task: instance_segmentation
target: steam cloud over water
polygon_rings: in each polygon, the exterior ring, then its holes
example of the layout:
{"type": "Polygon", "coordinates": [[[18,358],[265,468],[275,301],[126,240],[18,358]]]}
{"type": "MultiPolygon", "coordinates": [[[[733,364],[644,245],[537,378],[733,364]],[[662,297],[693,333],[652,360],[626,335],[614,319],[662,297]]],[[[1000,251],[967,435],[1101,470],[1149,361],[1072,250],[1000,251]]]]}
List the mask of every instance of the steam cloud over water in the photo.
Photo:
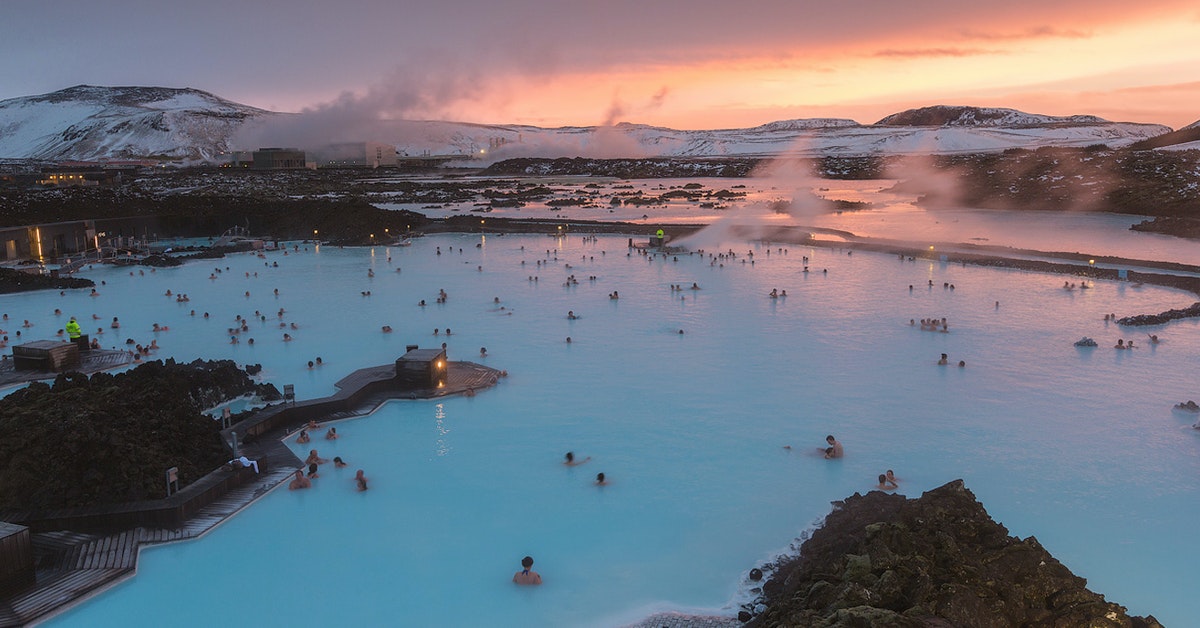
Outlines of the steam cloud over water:
{"type": "Polygon", "coordinates": [[[600,125],[593,127],[568,128],[551,137],[540,135],[536,137],[520,136],[490,152],[484,162],[488,164],[507,159],[525,157],[551,158],[574,157],[597,159],[635,159],[655,156],[654,151],[640,142],[623,127],[619,125],[626,116],[640,114],[660,108],[670,92],[664,85],[644,105],[633,107],[614,94],[600,125]]]}
{"type": "Polygon", "coordinates": [[[701,230],[682,239],[679,244],[694,248],[709,249],[735,239],[771,239],[777,237],[782,227],[794,225],[810,225],[815,217],[826,210],[823,199],[813,192],[821,185],[812,170],[813,166],[811,160],[781,157],[765,161],[754,169],[746,184],[769,191],[770,200],[748,203],[731,203],[727,213],[701,230]]]}
{"type": "MultiPolygon", "coordinates": [[[[425,144],[444,146],[451,138],[442,137],[436,120],[454,120],[457,104],[487,100],[502,107],[509,86],[496,84],[479,65],[451,60],[440,54],[436,64],[409,63],[397,66],[385,79],[372,86],[364,93],[344,92],[335,99],[293,114],[281,114],[244,127],[233,139],[232,144],[242,150],[268,146],[292,147],[313,151],[337,142],[381,142],[421,150],[425,144]]],[[[522,134],[520,126],[480,126],[487,139],[477,142],[469,138],[460,138],[463,150],[487,156],[483,164],[514,157],[644,158],[652,155],[650,151],[617,124],[627,115],[636,115],[660,108],[669,94],[668,88],[663,86],[644,103],[633,106],[614,95],[597,127],[565,128],[554,134],[522,134]]]]}
{"type": "Polygon", "coordinates": [[[410,121],[442,116],[450,114],[455,103],[484,98],[499,98],[500,94],[470,64],[461,64],[442,58],[437,65],[411,63],[398,66],[382,81],[372,86],[363,94],[344,92],[332,101],[303,110],[299,113],[274,116],[260,124],[247,126],[233,141],[234,145],[246,149],[267,146],[283,146],[312,149],[339,142],[376,141],[397,144],[413,137],[417,130],[410,121]]]}

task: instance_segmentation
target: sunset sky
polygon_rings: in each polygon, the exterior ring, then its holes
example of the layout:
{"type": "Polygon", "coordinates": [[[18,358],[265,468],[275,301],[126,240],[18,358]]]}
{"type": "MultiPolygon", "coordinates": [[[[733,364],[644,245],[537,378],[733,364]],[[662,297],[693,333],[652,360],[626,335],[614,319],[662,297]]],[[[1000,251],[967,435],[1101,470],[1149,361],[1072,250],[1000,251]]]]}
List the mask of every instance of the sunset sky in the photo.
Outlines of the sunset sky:
{"type": "Polygon", "coordinates": [[[237,102],[273,110],[350,109],[381,117],[560,126],[634,122],[688,129],[747,127],[787,118],[847,117],[867,124],[906,108],[939,104],[998,106],[1051,115],[1094,114],[1111,120],[1161,123],[1176,128],[1200,120],[1200,3],[1174,0],[1011,0],[986,4],[960,0],[814,2],[795,0],[692,1],[622,0],[442,0],[438,2],[272,0],[188,2],[125,0],[99,2],[8,0],[0,20],[0,99],[45,93],[78,84],[195,87],[237,102]]]}

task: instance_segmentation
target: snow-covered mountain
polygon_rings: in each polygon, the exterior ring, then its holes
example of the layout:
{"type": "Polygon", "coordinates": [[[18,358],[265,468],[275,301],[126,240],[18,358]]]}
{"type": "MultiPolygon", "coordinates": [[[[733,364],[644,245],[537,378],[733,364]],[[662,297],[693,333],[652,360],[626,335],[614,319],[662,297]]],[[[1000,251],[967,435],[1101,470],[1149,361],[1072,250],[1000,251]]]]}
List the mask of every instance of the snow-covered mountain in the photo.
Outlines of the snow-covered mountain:
{"type": "Polygon", "coordinates": [[[877,126],[922,126],[1009,127],[1042,126],[1062,125],[1071,126],[1105,124],[1109,122],[1095,116],[1083,115],[1060,117],[1026,113],[1012,109],[939,105],[908,110],[888,116],[877,122],[877,126]]]}
{"type": "MultiPolygon", "coordinates": [[[[1002,151],[1007,149],[1104,144],[1116,148],[1171,132],[1163,125],[1111,122],[1092,116],[1055,117],[995,108],[936,106],[900,112],[868,125],[845,119],[784,120],[746,129],[688,130],[624,123],[613,126],[544,128],[524,125],[487,125],[438,121],[346,121],[340,130],[372,134],[357,140],[393,143],[402,154],[468,155],[490,161],[514,157],[698,157],[795,155],[816,156],[849,156],[879,154],[937,154],[1002,151]]],[[[158,158],[215,161],[226,151],[255,149],[258,145],[234,145],[235,138],[272,137],[272,144],[314,149],[299,138],[292,141],[288,131],[311,133],[315,125],[304,125],[305,114],[279,114],[234,103],[199,90],[146,87],[104,87],[78,86],[50,94],[0,101],[0,158],[71,160],[158,158]],[[276,133],[240,133],[252,130],[272,130],[276,133]]],[[[328,118],[321,118],[321,131],[335,132],[328,118]]]]}
{"type": "Polygon", "coordinates": [[[153,87],[101,87],[81,85],[48,94],[0,101],[0,157],[54,160],[85,160],[163,158],[188,161],[210,160],[229,150],[228,139],[248,120],[275,113],[231,102],[200,90],[153,87]]]}
{"type": "MultiPolygon", "coordinates": [[[[881,154],[942,154],[1003,151],[1012,148],[1034,149],[1045,146],[1075,147],[1102,144],[1117,148],[1171,131],[1164,125],[1109,122],[1093,116],[1052,117],[1038,116],[1011,110],[991,110],[958,107],[960,113],[943,124],[920,124],[921,116],[910,116],[905,111],[871,125],[862,125],[850,120],[801,120],[777,122],[753,128],[700,131],[686,131],[640,125],[621,124],[608,128],[577,128],[549,129],[502,127],[472,130],[459,126],[455,152],[466,152],[464,144],[496,147],[494,159],[516,156],[573,156],[598,157],[663,156],[764,156],[786,154],[809,156],[851,156],[881,154]],[[1005,112],[1001,117],[990,112],[1005,112]]],[[[434,150],[426,144],[422,149],[434,150]]]]}
{"type": "Polygon", "coordinates": [[[1135,143],[1132,148],[1141,149],[1158,149],[1170,151],[1179,150],[1195,150],[1200,149],[1200,120],[1172,132],[1167,133],[1135,143]]]}

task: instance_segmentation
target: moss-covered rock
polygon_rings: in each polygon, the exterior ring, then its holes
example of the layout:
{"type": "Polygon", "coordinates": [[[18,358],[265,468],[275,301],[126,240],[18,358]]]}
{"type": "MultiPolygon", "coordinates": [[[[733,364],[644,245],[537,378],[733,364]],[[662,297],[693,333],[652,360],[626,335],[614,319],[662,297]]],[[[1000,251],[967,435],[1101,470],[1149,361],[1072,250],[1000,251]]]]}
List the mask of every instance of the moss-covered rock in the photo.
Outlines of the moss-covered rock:
{"type": "Polygon", "coordinates": [[[165,497],[164,470],[178,466],[180,485],[187,485],[223,464],[230,456],[219,432],[219,424],[200,411],[226,400],[254,392],[257,385],[231,361],[179,363],[153,361],[121,374],[98,373],[90,377],[75,372],[60,374],[52,385],[36,382],[0,400],[0,509],[24,511],[105,504],[165,497]]]}
{"type": "Polygon", "coordinates": [[[1087,589],[1086,582],[1053,558],[1033,537],[1024,540],[1009,536],[1006,527],[992,520],[971,492],[958,479],[915,499],[877,491],[848,498],[828,516],[824,525],[801,546],[799,556],[780,564],[763,588],[767,609],[752,620],[754,626],[886,627],[971,626],[976,627],[1043,626],[1078,626],[1138,628],[1160,626],[1154,618],[1129,617],[1124,608],[1087,589]]]}

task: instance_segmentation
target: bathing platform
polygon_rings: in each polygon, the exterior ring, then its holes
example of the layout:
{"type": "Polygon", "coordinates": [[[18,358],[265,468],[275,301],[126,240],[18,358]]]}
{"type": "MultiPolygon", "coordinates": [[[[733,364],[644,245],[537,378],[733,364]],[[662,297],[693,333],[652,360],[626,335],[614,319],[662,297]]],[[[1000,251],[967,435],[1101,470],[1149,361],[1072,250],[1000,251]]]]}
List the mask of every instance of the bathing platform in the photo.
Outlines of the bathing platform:
{"type": "MultiPolygon", "coordinates": [[[[95,349],[78,352],[78,364],[72,366],[69,370],[90,374],[127,365],[133,363],[133,359],[126,351],[95,349]]],[[[13,347],[14,356],[5,356],[0,361],[0,388],[41,380],[52,380],[60,373],[50,369],[18,369],[18,350],[27,345],[18,345],[13,347]]],[[[47,341],[37,341],[29,345],[39,345],[43,343],[50,343],[56,347],[68,347],[71,343],[47,341]]],[[[53,359],[49,358],[46,363],[52,367],[53,359]]],[[[47,357],[51,354],[52,350],[46,350],[47,357]]]]}
{"type": "Polygon", "coordinates": [[[254,484],[236,489],[203,508],[179,528],[138,527],[110,534],[77,532],[65,530],[32,534],[35,560],[36,585],[0,599],[0,625],[6,628],[24,625],[53,615],[70,604],[107,589],[135,573],[138,552],[142,546],[198,538],[243,508],[291,475],[292,469],[279,469],[272,472],[264,472],[254,484]]]}
{"type": "Polygon", "coordinates": [[[282,441],[313,419],[321,423],[369,415],[390,400],[421,400],[475,392],[495,385],[504,372],[471,362],[449,362],[442,351],[407,353],[429,359],[428,380],[413,377],[413,360],[400,359],[394,364],[358,369],[335,384],[338,391],[328,397],[303,401],[289,400],[262,409],[221,432],[228,442],[238,442],[236,457],[241,454],[259,463],[260,474],[250,469],[219,468],[165,499],[115,505],[44,512],[0,512],[0,519],[28,527],[32,538],[35,584],[15,591],[0,591],[0,628],[20,626],[46,618],[87,597],[116,584],[135,573],[138,551],[144,546],[198,538],[290,478],[303,464],[282,441]]]}

